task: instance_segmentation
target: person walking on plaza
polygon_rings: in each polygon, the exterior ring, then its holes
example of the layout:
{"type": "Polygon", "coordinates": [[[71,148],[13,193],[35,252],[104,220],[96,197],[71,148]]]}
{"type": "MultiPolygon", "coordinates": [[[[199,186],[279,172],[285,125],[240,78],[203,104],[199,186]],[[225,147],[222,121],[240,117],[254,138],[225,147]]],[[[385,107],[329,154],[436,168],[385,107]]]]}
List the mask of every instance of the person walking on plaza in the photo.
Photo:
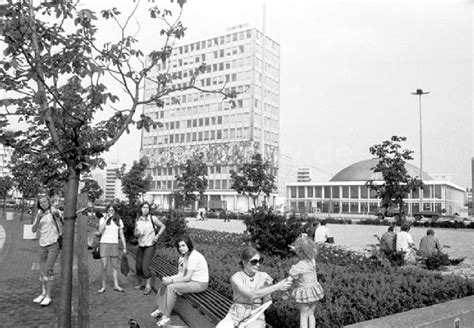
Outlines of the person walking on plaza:
{"type": "Polygon", "coordinates": [[[156,243],[165,230],[165,226],[157,217],[150,214],[150,203],[146,201],[140,204],[141,215],[137,219],[135,225],[134,235],[138,240],[138,247],[136,257],[136,273],[140,283],[135,289],[144,290],[144,295],[150,294],[152,289],[151,284],[151,274],[150,265],[155,253],[155,247],[156,243]]]}
{"type": "MultiPolygon", "coordinates": [[[[233,302],[227,316],[220,322],[221,327],[225,325],[224,321],[232,321],[234,327],[238,327],[241,323],[253,315],[253,311],[269,300],[271,300],[271,293],[278,291],[285,291],[289,289],[292,283],[289,279],[284,279],[273,285],[273,279],[265,272],[260,271],[260,266],[263,262],[263,258],[259,252],[253,247],[247,247],[242,250],[239,263],[241,270],[235,273],[231,278],[231,284],[233,295],[233,302]]],[[[256,320],[244,326],[248,328],[262,328],[266,327],[265,317],[263,311],[256,320]]]]}
{"type": "Polygon", "coordinates": [[[401,228],[401,231],[396,234],[396,251],[402,251],[405,253],[405,257],[404,255],[405,261],[407,261],[414,262],[415,260],[414,252],[415,248],[415,245],[413,241],[412,237],[409,233],[410,227],[408,224],[403,224],[401,228]]]}
{"type": "Polygon", "coordinates": [[[420,241],[418,253],[420,256],[429,257],[439,254],[441,252],[442,246],[438,239],[434,236],[435,234],[434,230],[432,229],[428,229],[426,234],[420,241]]]}
{"type": "Polygon", "coordinates": [[[325,243],[328,241],[329,235],[329,230],[326,226],[326,222],[327,221],[323,220],[317,226],[315,230],[314,239],[315,242],[318,243],[325,243]]]}
{"type": "Polygon", "coordinates": [[[180,255],[178,262],[178,274],[171,276],[163,277],[162,282],[157,294],[157,309],[150,314],[153,317],[162,317],[157,323],[158,326],[166,326],[170,321],[170,316],[175,304],[178,295],[190,293],[196,293],[201,292],[207,289],[209,280],[208,265],[206,259],[201,253],[194,249],[194,245],[189,236],[185,236],[177,240],[176,247],[180,255]]]}
{"type": "Polygon", "coordinates": [[[51,294],[54,278],[54,265],[59,254],[60,246],[58,241],[62,233],[62,224],[58,210],[52,207],[50,199],[45,195],[40,197],[37,203],[38,211],[32,226],[32,232],[34,233],[39,232],[39,243],[40,249],[39,253],[40,279],[42,291],[40,295],[32,301],[39,304],[42,306],[48,306],[51,302],[51,294]]]}
{"type": "Polygon", "coordinates": [[[114,290],[120,292],[125,292],[118,284],[118,267],[119,245],[119,239],[121,240],[123,247],[123,254],[126,254],[126,243],[123,231],[124,224],[117,213],[117,206],[111,204],[106,207],[107,212],[105,216],[99,220],[100,246],[100,252],[102,267],[101,277],[102,279],[102,287],[98,291],[98,293],[104,293],[106,290],[106,283],[108,262],[110,262],[112,266],[112,271],[114,283],[114,290]]]}
{"type": "Polygon", "coordinates": [[[292,249],[296,254],[298,260],[296,264],[292,265],[289,271],[289,275],[296,286],[291,290],[290,294],[295,301],[300,312],[300,328],[315,328],[316,326],[314,312],[316,307],[317,301],[321,300],[324,296],[324,292],[322,287],[317,280],[316,264],[315,259],[317,251],[317,247],[315,242],[308,238],[301,237],[296,240],[292,249]]]}
{"type": "Polygon", "coordinates": [[[394,226],[389,226],[387,230],[382,236],[380,239],[381,247],[382,251],[386,252],[384,253],[389,253],[395,251],[396,243],[396,235],[394,231],[394,226]]]}

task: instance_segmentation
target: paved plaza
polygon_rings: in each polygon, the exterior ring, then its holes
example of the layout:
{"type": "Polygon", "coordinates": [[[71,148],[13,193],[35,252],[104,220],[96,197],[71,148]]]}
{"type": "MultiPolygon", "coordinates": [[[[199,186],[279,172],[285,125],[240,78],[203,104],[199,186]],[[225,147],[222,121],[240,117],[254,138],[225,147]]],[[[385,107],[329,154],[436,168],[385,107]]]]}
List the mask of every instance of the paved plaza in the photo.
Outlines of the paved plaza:
{"type": "MultiPolygon", "coordinates": [[[[13,221],[7,221],[2,217],[0,223],[0,328],[10,327],[41,328],[57,327],[59,284],[55,284],[52,305],[43,308],[31,301],[40,294],[41,289],[38,279],[38,240],[23,240],[23,223],[29,223],[29,219],[21,223],[17,218],[13,221]]],[[[141,291],[132,289],[136,279],[130,274],[128,278],[120,275],[121,286],[125,289],[125,293],[116,292],[112,288],[112,274],[108,275],[108,288],[104,294],[96,294],[100,286],[100,262],[89,257],[89,277],[90,285],[89,292],[90,316],[91,328],[130,327],[127,323],[130,318],[135,319],[142,327],[156,327],[156,321],[148,315],[154,309],[155,301],[155,294],[144,296],[141,291]]],[[[77,327],[77,277],[75,277],[73,285],[73,317],[74,327],[77,327]]],[[[178,317],[173,316],[171,321],[175,324],[185,325],[178,317]]],[[[56,279],[59,283],[59,259],[55,267],[56,279]]],[[[74,264],[74,275],[76,271],[74,264]]]]}

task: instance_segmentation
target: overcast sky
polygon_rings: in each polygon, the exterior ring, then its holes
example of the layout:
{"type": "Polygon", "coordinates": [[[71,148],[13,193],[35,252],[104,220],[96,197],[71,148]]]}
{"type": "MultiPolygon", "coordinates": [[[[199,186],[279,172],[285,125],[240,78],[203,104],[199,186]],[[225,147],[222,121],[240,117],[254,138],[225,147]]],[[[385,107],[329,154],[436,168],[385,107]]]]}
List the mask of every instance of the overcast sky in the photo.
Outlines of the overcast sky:
{"type": "MultiPolygon", "coordinates": [[[[413,164],[419,166],[419,122],[418,97],[410,94],[418,88],[431,92],[422,98],[423,122],[423,167],[429,173],[454,174],[456,183],[464,187],[471,187],[472,130],[472,7],[469,1],[412,0],[382,1],[345,0],[310,1],[266,0],[266,34],[281,45],[280,114],[280,138],[281,152],[299,160],[302,166],[311,165],[335,173],[354,162],[370,158],[368,147],[396,135],[408,137],[405,147],[415,151],[413,164]]],[[[187,0],[182,22],[188,27],[185,43],[224,32],[226,27],[246,23],[258,28],[262,26],[263,0],[187,0]]],[[[107,156],[129,164],[138,157],[140,134],[134,133],[123,138],[107,156]]],[[[141,19],[138,37],[146,51],[161,47],[157,35],[160,28],[152,29],[152,25],[141,19]]],[[[84,6],[119,6],[133,4],[131,0],[111,1],[96,1],[88,0],[84,6]]]]}

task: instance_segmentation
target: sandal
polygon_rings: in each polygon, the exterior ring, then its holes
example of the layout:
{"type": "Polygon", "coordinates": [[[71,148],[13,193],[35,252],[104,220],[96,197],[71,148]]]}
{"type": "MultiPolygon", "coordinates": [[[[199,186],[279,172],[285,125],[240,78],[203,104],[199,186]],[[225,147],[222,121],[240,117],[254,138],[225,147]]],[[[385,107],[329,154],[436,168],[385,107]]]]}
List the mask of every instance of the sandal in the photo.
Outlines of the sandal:
{"type": "Polygon", "coordinates": [[[98,293],[101,294],[105,292],[107,290],[104,288],[100,288],[102,289],[98,290],[98,293]]]}
{"type": "Polygon", "coordinates": [[[170,321],[170,318],[166,317],[164,318],[163,318],[157,322],[157,326],[160,327],[167,325],[170,321]]]}
{"type": "Polygon", "coordinates": [[[158,307],[156,310],[151,313],[150,314],[151,317],[155,317],[155,318],[160,316],[164,314],[163,313],[158,307]]]}
{"type": "Polygon", "coordinates": [[[46,306],[50,305],[51,301],[52,301],[50,297],[45,297],[40,304],[42,306],[46,306]]]}
{"type": "Polygon", "coordinates": [[[45,295],[41,295],[37,297],[32,301],[35,303],[40,304],[43,300],[45,297],[45,295]]]}
{"type": "Polygon", "coordinates": [[[143,295],[144,294],[145,295],[149,295],[151,293],[152,289],[149,287],[145,288],[143,295]]]}
{"type": "Polygon", "coordinates": [[[118,286],[117,286],[112,289],[115,291],[117,291],[123,293],[124,291],[124,289],[118,286]]]}

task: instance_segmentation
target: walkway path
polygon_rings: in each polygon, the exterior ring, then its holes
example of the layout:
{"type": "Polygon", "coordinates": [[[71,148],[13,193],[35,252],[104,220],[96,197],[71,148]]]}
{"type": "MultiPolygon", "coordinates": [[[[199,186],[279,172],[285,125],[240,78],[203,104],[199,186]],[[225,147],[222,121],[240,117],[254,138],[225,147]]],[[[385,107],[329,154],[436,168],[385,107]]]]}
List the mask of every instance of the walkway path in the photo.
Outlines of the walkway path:
{"type": "MultiPolygon", "coordinates": [[[[57,322],[59,285],[56,284],[53,293],[53,302],[50,306],[43,308],[33,303],[32,299],[40,293],[40,285],[38,281],[38,266],[37,262],[38,240],[23,240],[23,223],[16,219],[10,222],[0,217],[0,327],[5,328],[9,327],[42,328],[57,327],[57,322]]],[[[120,282],[126,293],[113,292],[112,285],[112,275],[108,274],[108,290],[103,294],[96,294],[100,286],[100,261],[89,258],[89,274],[90,286],[89,290],[90,320],[92,328],[129,328],[127,323],[130,318],[134,319],[143,327],[156,327],[156,321],[148,315],[154,308],[155,294],[144,296],[141,291],[133,290],[135,279],[132,275],[128,277],[120,276],[120,282]]],[[[77,327],[77,277],[74,277],[73,306],[73,317],[74,327],[77,327]]],[[[185,325],[178,317],[173,316],[172,321],[175,325],[185,325]]],[[[59,281],[59,259],[55,267],[56,281],[59,281]]]]}

